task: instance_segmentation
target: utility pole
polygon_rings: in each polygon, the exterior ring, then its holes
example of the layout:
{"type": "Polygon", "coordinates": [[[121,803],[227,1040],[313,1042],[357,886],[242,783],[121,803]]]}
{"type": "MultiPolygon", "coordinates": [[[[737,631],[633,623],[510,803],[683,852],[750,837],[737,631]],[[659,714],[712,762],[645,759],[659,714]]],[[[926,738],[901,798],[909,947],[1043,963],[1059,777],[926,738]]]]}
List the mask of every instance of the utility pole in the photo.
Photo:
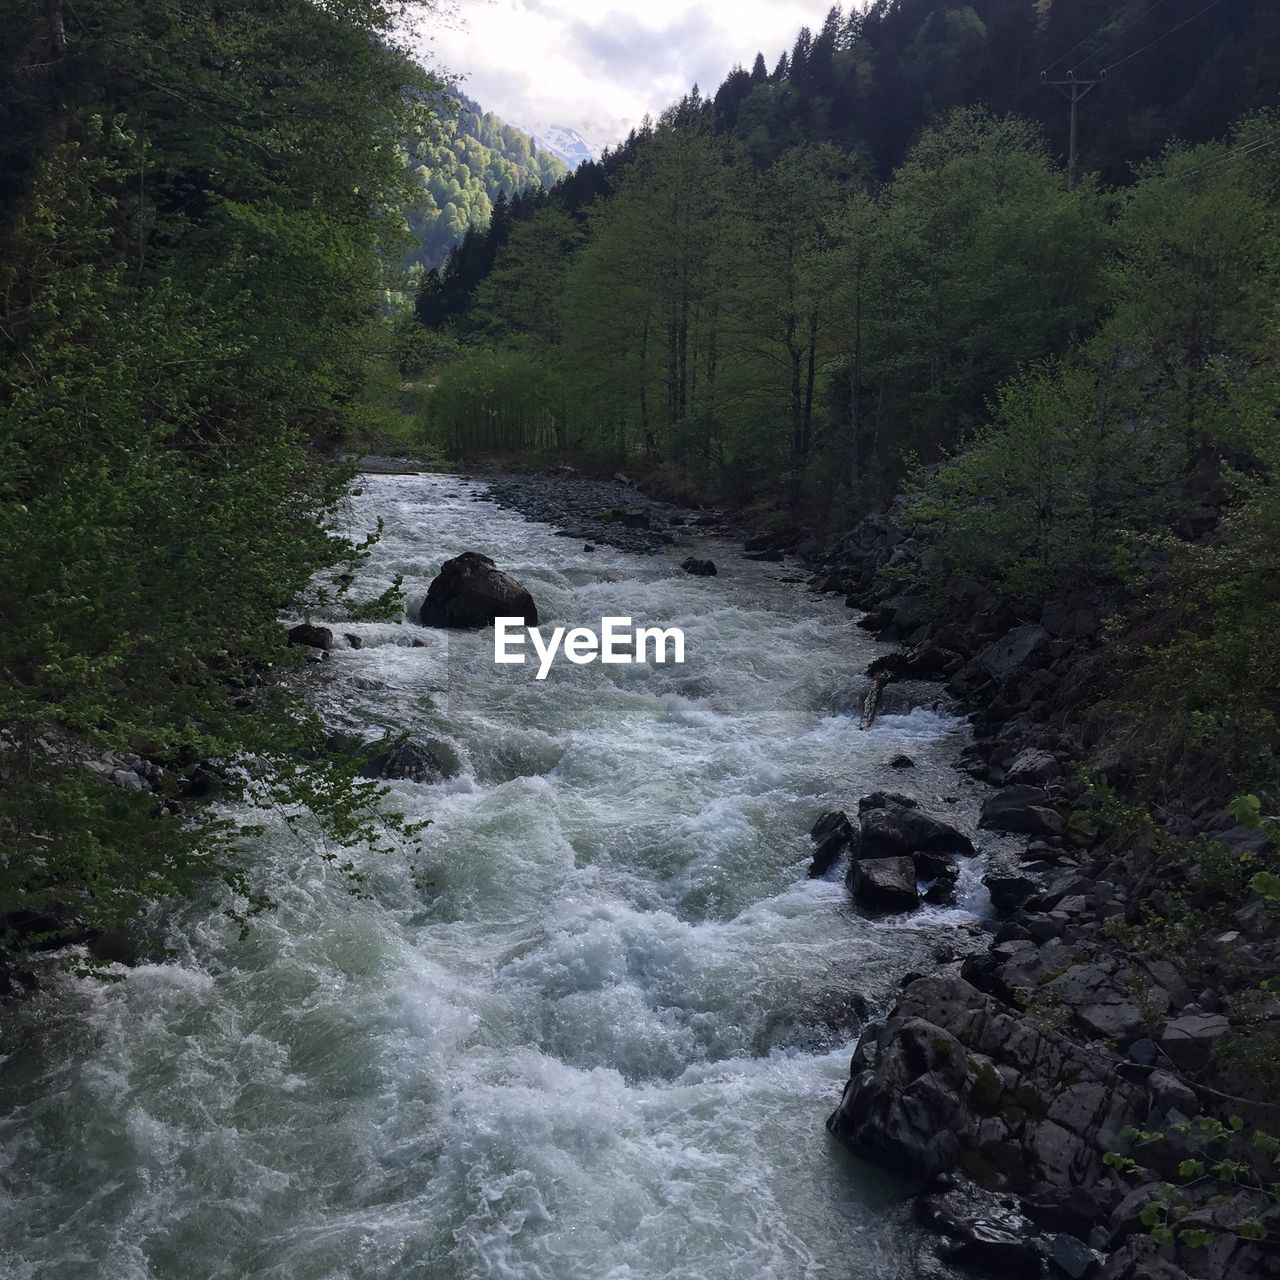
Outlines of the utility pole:
{"type": "Polygon", "coordinates": [[[1106,78],[1106,72],[1102,71],[1097,78],[1087,80],[1077,79],[1073,72],[1067,72],[1068,79],[1059,81],[1047,81],[1047,72],[1040,73],[1042,83],[1059,89],[1070,102],[1070,132],[1068,177],[1069,189],[1075,189],[1077,177],[1078,134],[1078,105],[1081,99],[1106,78]]]}

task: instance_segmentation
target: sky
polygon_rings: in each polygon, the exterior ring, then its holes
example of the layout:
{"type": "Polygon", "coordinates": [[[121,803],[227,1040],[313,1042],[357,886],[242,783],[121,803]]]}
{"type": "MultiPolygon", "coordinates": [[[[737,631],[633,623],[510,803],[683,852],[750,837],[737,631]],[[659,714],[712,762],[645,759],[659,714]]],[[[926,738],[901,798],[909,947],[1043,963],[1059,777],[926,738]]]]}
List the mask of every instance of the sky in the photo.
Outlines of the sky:
{"type": "Polygon", "coordinates": [[[455,0],[456,17],[431,20],[428,62],[459,77],[464,92],[514,126],[530,130],[551,125],[568,125],[599,146],[619,141],[648,114],[656,116],[695,84],[712,93],[735,63],[749,67],[759,49],[771,69],[784,48],[789,50],[801,26],[820,27],[832,0],[455,0]]]}

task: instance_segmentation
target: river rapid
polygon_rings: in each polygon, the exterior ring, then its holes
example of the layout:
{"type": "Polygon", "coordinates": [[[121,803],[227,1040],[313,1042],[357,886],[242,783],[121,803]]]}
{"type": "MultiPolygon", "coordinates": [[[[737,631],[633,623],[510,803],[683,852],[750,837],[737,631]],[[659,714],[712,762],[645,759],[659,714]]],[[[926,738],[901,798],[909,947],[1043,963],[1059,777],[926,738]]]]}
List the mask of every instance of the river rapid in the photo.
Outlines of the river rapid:
{"type": "Polygon", "coordinates": [[[390,807],[432,823],[416,852],[359,855],[370,897],[355,899],[309,837],[270,815],[250,850],[258,878],[280,904],[244,938],[215,910],[165,917],[170,957],[96,981],[50,971],[36,1000],[4,1012],[0,1096],[0,1275],[17,1280],[469,1279],[518,1280],[887,1280],[919,1274],[929,1247],[910,1222],[908,1185],[843,1153],[825,1133],[861,1022],[889,1005],[904,973],[932,968],[977,915],[979,861],[966,865],[958,905],[877,921],[854,912],[842,879],[808,880],[809,826],[874,789],[905,790],[971,830],[980,796],[953,768],[966,731],[925,686],[891,687],[875,728],[858,730],[866,663],[880,651],[839,603],[783,581],[784,566],[747,563],[727,544],[701,542],[648,557],[579,543],[485,501],[482,483],[441,476],[373,476],[352,504],[353,528],[386,525],[365,572],[371,594],[401,572],[414,611],[443,560],[469,549],[488,553],[533,592],[545,624],[593,627],[612,614],[685,629],[685,666],[557,666],[544,684],[530,667],[492,667],[492,636],[372,623],[339,627],[362,640],[314,670],[315,697],[330,724],[368,738],[408,731],[452,761],[454,776],[430,785],[393,782],[390,807]],[[689,551],[716,559],[720,576],[694,579],[678,567],[689,551]],[[900,751],[916,760],[911,771],[888,766],[900,751]]]}

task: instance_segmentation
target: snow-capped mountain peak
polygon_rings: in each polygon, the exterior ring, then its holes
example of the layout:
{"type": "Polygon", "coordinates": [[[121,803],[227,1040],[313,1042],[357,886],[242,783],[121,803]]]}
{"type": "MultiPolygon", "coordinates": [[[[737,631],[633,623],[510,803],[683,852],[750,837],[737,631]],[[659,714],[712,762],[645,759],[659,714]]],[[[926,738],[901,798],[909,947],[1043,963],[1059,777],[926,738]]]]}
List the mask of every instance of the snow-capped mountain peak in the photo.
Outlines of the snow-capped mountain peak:
{"type": "Polygon", "coordinates": [[[598,159],[602,150],[590,142],[576,130],[568,126],[552,124],[529,130],[535,146],[554,155],[574,170],[584,161],[598,159]]]}

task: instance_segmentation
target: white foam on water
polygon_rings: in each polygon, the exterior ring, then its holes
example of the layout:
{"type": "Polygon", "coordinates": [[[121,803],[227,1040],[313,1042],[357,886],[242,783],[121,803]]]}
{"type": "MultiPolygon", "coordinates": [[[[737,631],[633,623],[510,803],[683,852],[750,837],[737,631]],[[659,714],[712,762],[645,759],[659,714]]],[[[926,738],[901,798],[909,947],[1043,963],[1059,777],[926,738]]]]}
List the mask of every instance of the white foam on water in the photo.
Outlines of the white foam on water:
{"type": "Polygon", "coordinates": [[[687,666],[559,667],[540,685],[532,667],[493,669],[489,635],[453,636],[404,623],[344,624],[316,694],[333,726],[372,737],[403,732],[446,742],[461,764],[458,775],[430,786],[395,782],[388,805],[431,824],[419,850],[382,857],[357,852],[373,898],[360,902],[316,855],[318,839],[273,820],[249,850],[258,877],[279,903],[244,940],[219,912],[190,909],[167,921],[173,959],[136,968],[108,984],[51,973],[42,998],[11,1016],[0,1087],[0,1272],[20,1278],[340,1280],[411,1277],[511,1280],[887,1280],[914,1275],[918,1237],[902,1207],[905,1187],[834,1148],[821,1123],[840,1095],[858,1025],[853,995],[884,1008],[904,971],[924,967],[936,942],[966,917],[981,863],[965,864],[961,906],[880,922],[859,917],[839,880],[809,881],[807,831],[817,815],[876,789],[905,790],[971,828],[978,796],[952,769],[964,726],[943,709],[893,709],[865,734],[856,725],[874,647],[839,604],[780,583],[778,571],[713,545],[720,576],[698,580],[678,570],[685,547],[645,558],[602,546],[596,553],[476,497],[484,486],[443,477],[372,477],[352,507],[357,530],[384,518],[386,532],[365,572],[370,595],[402,572],[412,614],[442,562],[464,550],[482,550],[531,588],[546,623],[597,627],[605,615],[685,628],[687,666]],[[887,763],[905,750],[917,764],[904,774],[887,763]]]}

